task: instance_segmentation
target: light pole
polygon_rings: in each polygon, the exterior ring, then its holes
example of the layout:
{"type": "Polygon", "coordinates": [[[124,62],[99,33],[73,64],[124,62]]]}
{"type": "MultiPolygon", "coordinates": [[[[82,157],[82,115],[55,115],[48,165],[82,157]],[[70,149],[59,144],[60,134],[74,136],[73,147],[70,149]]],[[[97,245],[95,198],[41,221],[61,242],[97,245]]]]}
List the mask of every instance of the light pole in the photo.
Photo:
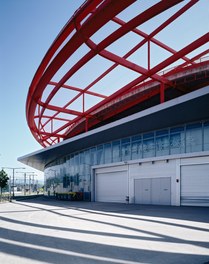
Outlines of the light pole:
{"type": "Polygon", "coordinates": [[[30,174],[29,177],[29,190],[30,192],[30,188],[31,186],[30,187],[31,182],[30,184],[31,178],[30,179],[31,175],[32,175],[36,172],[18,172],[19,173],[24,173],[24,197],[26,194],[26,175],[29,173],[30,174]]]}
{"type": "Polygon", "coordinates": [[[31,175],[29,176],[32,176],[32,185],[31,183],[32,188],[32,192],[34,192],[34,190],[35,182],[34,177],[38,175],[34,173],[31,175]]]}
{"type": "Polygon", "coordinates": [[[31,189],[32,187],[31,186],[34,186],[34,180],[34,176],[36,176],[35,172],[31,172],[31,174],[29,174],[29,194],[31,194],[31,189]],[[33,177],[33,182],[32,180],[33,184],[33,185],[31,184],[31,177],[33,177]]]}
{"type": "MultiPolygon", "coordinates": [[[[12,178],[12,187],[13,185],[12,192],[12,197],[13,199],[15,195],[14,194],[14,185],[15,187],[14,183],[15,185],[14,178],[15,170],[22,169],[26,169],[23,167],[14,167],[16,168],[12,167],[2,167],[2,169],[11,169],[13,171],[12,178]]],[[[11,181],[10,184],[11,185],[11,181]]],[[[11,186],[10,187],[11,190],[11,186]]]]}

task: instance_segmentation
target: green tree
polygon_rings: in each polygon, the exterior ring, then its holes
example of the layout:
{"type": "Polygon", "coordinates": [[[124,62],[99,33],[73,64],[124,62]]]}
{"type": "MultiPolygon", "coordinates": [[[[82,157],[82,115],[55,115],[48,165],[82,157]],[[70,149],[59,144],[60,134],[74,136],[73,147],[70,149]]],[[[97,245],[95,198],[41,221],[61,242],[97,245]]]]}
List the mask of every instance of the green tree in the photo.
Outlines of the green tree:
{"type": "Polygon", "coordinates": [[[6,172],[2,169],[0,172],[0,190],[1,188],[0,193],[1,197],[2,196],[2,192],[3,188],[5,188],[7,186],[9,178],[6,172]]]}

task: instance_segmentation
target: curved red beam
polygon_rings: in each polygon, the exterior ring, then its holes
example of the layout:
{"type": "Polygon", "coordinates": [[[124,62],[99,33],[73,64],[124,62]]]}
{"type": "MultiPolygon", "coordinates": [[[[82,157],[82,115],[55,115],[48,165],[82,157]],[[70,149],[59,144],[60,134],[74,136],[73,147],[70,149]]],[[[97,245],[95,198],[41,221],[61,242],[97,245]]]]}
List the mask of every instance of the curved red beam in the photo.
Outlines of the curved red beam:
{"type": "MultiPolygon", "coordinates": [[[[102,122],[98,114],[101,109],[107,108],[109,103],[113,104],[123,96],[128,96],[128,93],[137,89],[144,89],[144,82],[149,83],[149,82],[158,83],[163,87],[175,87],[174,83],[169,79],[176,69],[170,69],[170,76],[168,72],[165,74],[159,73],[168,68],[173,63],[181,58],[184,62],[175,68],[183,71],[188,66],[197,64],[196,59],[207,53],[206,51],[201,53],[193,58],[186,57],[188,54],[202,46],[209,41],[209,33],[206,34],[179,50],[175,50],[157,39],[156,35],[167,27],[175,20],[182,16],[191,7],[199,1],[193,0],[182,6],[170,17],[148,34],[139,29],[139,26],[177,5],[183,1],[177,0],[173,0],[169,1],[165,0],[159,2],[125,22],[119,17],[121,12],[125,10],[135,2],[135,0],[117,1],[119,0],[87,0],[75,13],[64,27],[51,46],[42,61],[33,79],[29,89],[26,106],[27,121],[33,135],[40,144],[45,147],[56,143],[71,136],[81,133],[102,122]],[[97,56],[111,62],[112,65],[88,84],[83,83],[83,87],[76,87],[70,84],[70,79],[97,56]],[[108,96],[104,88],[102,93],[94,88],[119,66],[139,76],[108,96]],[[129,32],[131,32],[142,39],[124,55],[119,55],[112,51],[108,50],[109,46],[121,39],[129,32]],[[83,44],[89,50],[65,72],[59,80],[54,79],[66,61],[72,60],[70,59],[83,44]],[[171,54],[171,55],[153,67],[151,65],[151,59],[150,44],[153,43],[171,54]],[[147,43],[147,68],[129,59],[131,55],[140,50],[147,43]],[[93,40],[96,33],[100,32],[101,28],[107,25],[110,21],[119,27],[97,43],[93,40]],[[64,105],[60,102],[59,106],[53,101],[56,96],[60,94],[63,90],[72,92],[64,105]],[[86,96],[90,96],[99,102],[87,109],[86,108],[86,96]],[[50,94],[46,95],[50,86],[50,94]],[[74,108],[77,103],[77,109],[74,108]]],[[[117,113],[125,111],[129,107],[147,98],[139,94],[139,98],[133,100],[133,102],[118,109],[117,113]]],[[[162,93],[163,89],[150,93],[150,94],[162,93]]],[[[111,115],[107,114],[102,120],[108,119],[111,115]]],[[[163,94],[160,101],[164,100],[163,94]]]]}

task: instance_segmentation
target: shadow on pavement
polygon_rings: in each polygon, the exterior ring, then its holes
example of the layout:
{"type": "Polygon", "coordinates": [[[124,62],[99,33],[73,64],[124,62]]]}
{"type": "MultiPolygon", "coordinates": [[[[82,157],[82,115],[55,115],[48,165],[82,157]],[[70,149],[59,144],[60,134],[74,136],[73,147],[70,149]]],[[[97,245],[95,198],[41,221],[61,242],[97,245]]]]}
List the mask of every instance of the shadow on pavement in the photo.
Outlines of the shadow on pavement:
{"type": "Polygon", "coordinates": [[[180,239],[169,232],[169,227],[176,227],[201,232],[209,233],[209,229],[185,223],[185,221],[192,221],[204,223],[208,223],[209,217],[209,208],[200,208],[156,206],[147,206],[80,202],[64,202],[43,198],[13,203],[12,210],[4,210],[1,207],[0,216],[1,224],[0,233],[0,246],[1,252],[13,256],[17,256],[30,260],[35,260],[41,263],[115,263],[134,264],[138,263],[165,264],[172,263],[187,264],[194,263],[201,264],[206,263],[209,259],[209,254],[186,253],[170,252],[163,249],[143,248],[132,246],[133,241],[144,241],[144,243],[154,243],[186,245],[200,247],[208,252],[209,246],[209,237],[207,242],[200,241],[193,239],[180,239]],[[58,225],[49,225],[36,221],[32,218],[31,222],[20,219],[14,219],[13,214],[16,217],[22,213],[43,213],[51,214],[66,220],[70,227],[58,225]],[[80,221],[86,225],[91,224],[104,226],[104,230],[100,230],[89,228],[84,229],[77,226],[71,227],[71,221],[80,221]],[[155,228],[151,230],[144,230],[142,222],[153,224],[155,228]],[[95,236],[95,242],[89,241],[85,241],[79,238],[86,235],[91,236],[95,236]],[[166,234],[159,233],[157,225],[164,225],[168,230],[166,234]],[[54,234],[65,231],[67,235],[68,231],[72,237],[61,237],[54,234]],[[115,245],[111,243],[115,239],[121,239],[121,245],[115,245]],[[22,230],[14,230],[14,228],[9,228],[10,225],[20,226],[22,230]],[[126,221],[135,221],[135,226],[128,225],[126,221]],[[51,230],[53,235],[44,234],[45,230],[51,230]],[[35,228],[39,233],[30,232],[31,228],[35,228]],[[110,243],[102,243],[103,239],[108,239],[110,243]],[[130,241],[127,247],[127,243],[123,244],[123,240],[130,241]],[[184,221],[177,223],[171,219],[184,221]],[[122,230],[122,232],[114,232],[111,230],[122,230]]]}

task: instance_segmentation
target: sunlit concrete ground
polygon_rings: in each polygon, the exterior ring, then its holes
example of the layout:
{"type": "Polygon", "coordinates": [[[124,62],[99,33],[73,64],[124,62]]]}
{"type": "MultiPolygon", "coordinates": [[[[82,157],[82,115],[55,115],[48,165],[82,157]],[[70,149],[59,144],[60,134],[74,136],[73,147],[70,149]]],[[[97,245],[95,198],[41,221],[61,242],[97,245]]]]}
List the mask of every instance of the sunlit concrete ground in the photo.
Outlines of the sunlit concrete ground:
{"type": "Polygon", "coordinates": [[[0,204],[0,263],[8,264],[53,263],[92,263],[115,263],[134,264],[139,263],[168,264],[170,263],[201,264],[209,262],[209,208],[153,206],[146,206],[119,204],[76,202],[48,200],[47,198],[38,198],[31,200],[27,200],[16,202],[0,204]]]}

